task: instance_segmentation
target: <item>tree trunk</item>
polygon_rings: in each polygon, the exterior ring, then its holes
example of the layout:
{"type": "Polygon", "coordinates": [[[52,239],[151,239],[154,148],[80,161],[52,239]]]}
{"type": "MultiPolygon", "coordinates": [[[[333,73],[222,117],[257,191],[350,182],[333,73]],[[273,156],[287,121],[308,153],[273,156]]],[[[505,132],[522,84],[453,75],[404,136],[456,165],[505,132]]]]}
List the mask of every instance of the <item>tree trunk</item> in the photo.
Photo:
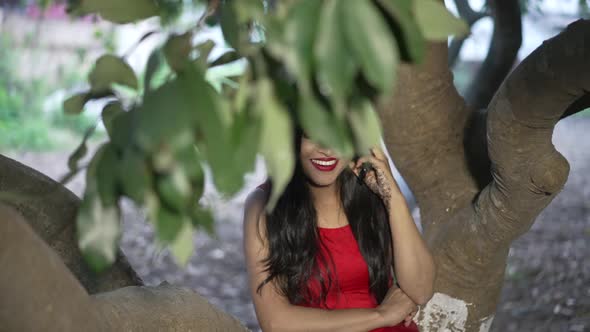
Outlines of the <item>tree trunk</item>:
{"type": "Polygon", "coordinates": [[[502,84],[486,111],[471,112],[454,88],[447,64],[447,48],[445,43],[430,44],[426,62],[419,66],[402,66],[397,87],[392,99],[379,101],[379,112],[384,128],[384,140],[397,168],[412,190],[420,207],[422,223],[429,246],[435,258],[437,270],[434,297],[420,311],[416,318],[422,331],[465,331],[484,332],[489,330],[499,300],[510,243],[529,229],[539,214],[563,188],[569,172],[569,163],[554,147],[551,142],[553,130],[560,118],[578,112],[590,103],[590,47],[590,22],[581,20],[572,24],[559,35],[547,41],[519,65],[502,84]],[[465,144],[479,145],[479,152],[475,155],[465,144]],[[478,166],[490,164],[488,169],[475,171],[478,166]]]}

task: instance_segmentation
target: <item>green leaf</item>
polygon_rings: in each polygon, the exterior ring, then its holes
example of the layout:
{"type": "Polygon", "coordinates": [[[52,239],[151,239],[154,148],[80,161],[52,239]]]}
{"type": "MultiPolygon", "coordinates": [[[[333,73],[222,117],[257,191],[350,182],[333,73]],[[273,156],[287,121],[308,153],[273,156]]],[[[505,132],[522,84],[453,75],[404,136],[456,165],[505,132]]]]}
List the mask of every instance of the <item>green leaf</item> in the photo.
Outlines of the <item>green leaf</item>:
{"type": "Polygon", "coordinates": [[[88,93],[80,93],[72,96],[67,99],[63,102],[63,109],[66,114],[80,114],[84,109],[84,105],[89,99],[88,93]]]}
{"type": "Polygon", "coordinates": [[[336,153],[344,158],[352,156],[354,151],[349,135],[344,122],[336,117],[322,106],[312,96],[301,96],[300,105],[297,113],[300,122],[307,135],[309,135],[310,139],[324,146],[334,149],[336,153]]]}
{"type": "Polygon", "coordinates": [[[398,36],[398,43],[405,52],[401,52],[407,55],[407,60],[419,63],[423,61],[426,46],[424,37],[420,28],[414,18],[412,11],[413,0],[377,0],[387,11],[397,25],[396,28],[400,29],[398,36]]]}
{"type": "Polygon", "coordinates": [[[144,158],[141,154],[128,148],[124,153],[122,159],[119,164],[118,171],[118,180],[121,186],[122,193],[141,205],[145,200],[145,196],[151,186],[152,179],[150,171],[144,158]]]}
{"type": "Polygon", "coordinates": [[[256,156],[259,148],[260,142],[262,122],[259,118],[253,116],[247,110],[236,114],[231,132],[232,134],[231,143],[233,151],[233,163],[236,168],[236,172],[242,174],[253,171],[255,164],[256,156]]]}
{"type": "Polygon", "coordinates": [[[258,22],[263,21],[265,9],[264,1],[260,0],[239,0],[235,1],[224,1],[221,10],[221,19],[220,24],[224,38],[233,49],[244,52],[247,47],[252,46],[250,39],[251,35],[251,27],[255,31],[258,22]]]}
{"type": "Polygon", "coordinates": [[[322,7],[322,2],[314,0],[303,0],[298,2],[292,7],[284,29],[284,39],[289,47],[284,51],[289,51],[284,59],[293,74],[300,76],[303,80],[308,80],[310,76],[312,68],[313,52],[314,43],[320,15],[320,11],[322,7]]]}
{"type": "Polygon", "coordinates": [[[436,41],[447,41],[447,39],[450,35],[454,35],[456,37],[465,37],[469,32],[469,27],[465,21],[456,17],[448,11],[442,2],[435,0],[414,0],[414,12],[417,23],[426,39],[436,41]]]}
{"type": "Polygon", "coordinates": [[[174,71],[179,72],[183,70],[187,63],[189,59],[189,55],[192,49],[192,41],[193,35],[190,31],[183,34],[177,35],[179,34],[172,35],[169,37],[163,48],[163,52],[168,64],[174,71]]]}
{"type": "Polygon", "coordinates": [[[186,138],[191,136],[192,129],[196,124],[196,114],[199,104],[203,104],[206,101],[201,101],[191,105],[191,101],[184,92],[182,86],[178,79],[170,81],[153,91],[148,91],[144,97],[144,101],[137,111],[137,130],[136,135],[137,141],[144,150],[152,152],[156,152],[163,147],[170,149],[177,147],[187,145],[186,138]]]}
{"type": "Polygon", "coordinates": [[[86,261],[95,272],[101,272],[115,261],[120,233],[119,212],[117,205],[104,205],[97,194],[87,191],[80,205],[76,221],[77,225],[78,244],[86,261]]]}
{"type": "Polygon", "coordinates": [[[195,202],[190,212],[192,223],[194,226],[205,230],[208,234],[210,236],[214,239],[219,240],[219,238],[215,230],[214,224],[214,220],[211,209],[206,208],[202,207],[198,202],[195,202]]]}
{"type": "Polygon", "coordinates": [[[138,81],[133,70],[122,58],[112,55],[107,54],[100,57],[96,62],[95,66],[89,75],[89,82],[91,86],[91,92],[98,93],[109,90],[114,83],[127,86],[137,90],[138,86],[138,81]]]}
{"type": "Polygon", "coordinates": [[[176,167],[173,168],[171,173],[163,175],[157,180],[157,191],[159,194],[161,201],[166,204],[167,207],[179,213],[183,213],[188,207],[192,197],[191,192],[191,186],[188,178],[183,169],[176,167]]]}
{"type": "Polygon", "coordinates": [[[170,249],[178,264],[185,267],[189,261],[194,249],[193,238],[193,228],[189,221],[184,222],[180,231],[176,238],[170,246],[170,249]]]}
{"type": "Polygon", "coordinates": [[[199,52],[197,60],[197,64],[203,68],[204,70],[209,66],[207,65],[209,56],[212,50],[215,46],[215,42],[214,41],[209,39],[204,42],[199,44],[196,48],[199,52]]]}
{"type": "Polygon", "coordinates": [[[117,0],[78,0],[76,1],[70,1],[68,7],[68,12],[80,15],[85,15],[95,13],[100,14],[103,19],[116,23],[130,23],[150,17],[158,15],[159,13],[157,2],[152,0],[127,0],[123,1],[117,0]]]}
{"type": "Polygon", "coordinates": [[[202,180],[204,176],[204,172],[202,166],[202,157],[199,153],[196,147],[192,144],[190,144],[177,151],[175,157],[176,157],[177,165],[182,168],[185,173],[191,182],[196,181],[202,180]]]}
{"type": "Polygon", "coordinates": [[[357,151],[358,154],[363,155],[368,154],[371,147],[380,146],[382,131],[379,118],[370,101],[366,100],[364,100],[355,103],[352,110],[348,114],[349,118],[349,122],[354,134],[356,143],[357,151]]]}
{"type": "Polygon", "coordinates": [[[396,43],[384,19],[381,15],[376,7],[369,1],[346,1],[346,5],[342,5],[341,9],[342,15],[341,20],[346,38],[347,43],[353,56],[359,64],[368,82],[383,93],[391,93],[397,72],[397,67],[399,60],[399,55],[396,43]]]}
{"type": "Polygon", "coordinates": [[[110,138],[114,137],[113,136],[113,123],[115,118],[119,116],[125,112],[122,105],[118,100],[113,102],[109,102],[103,109],[101,116],[104,126],[110,138]]]}
{"type": "Polygon", "coordinates": [[[196,118],[196,126],[198,138],[197,145],[202,154],[209,164],[213,173],[213,181],[218,190],[226,194],[233,194],[242,187],[243,175],[237,171],[232,162],[231,150],[229,142],[229,130],[231,123],[231,119],[228,105],[222,101],[220,97],[214,90],[211,85],[206,82],[202,73],[195,65],[188,67],[179,78],[181,92],[193,107],[193,113],[196,118]]]}
{"type": "Polygon", "coordinates": [[[239,22],[248,22],[254,20],[260,19],[264,15],[265,11],[265,0],[240,0],[236,1],[232,1],[236,4],[237,11],[237,15],[236,17],[239,22]]]}
{"type": "Polygon", "coordinates": [[[258,107],[263,117],[263,122],[260,152],[264,157],[266,162],[268,173],[273,181],[273,189],[267,207],[267,211],[271,211],[293,175],[295,165],[293,141],[293,131],[289,114],[282,104],[275,97],[271,83],[268,79],[263,78],[258,83],[258,94],[257,99],[258,107]]]}
{"type": "Polygon", "coordinates": [[[116,205],[118,197],[117,178],[117,169],[119,162],[116,151],[113,145],[105,142],[96,152],[89,165],[86,176],[87,191],[96,192],[99,194],[101,202],[107,207],[116,205]]]}
{"type": "Polygon", "coordinates": [[[241,38],[240,23],[237,19],[236,10],[235,6],[233,2],[224,2],[221,8],[221,13],[220,24],[224,38],[232,48],[238,50],[241,38]]]}
{"type": "Polygon", "coordinates": [[[148,91],[154,89],[152,82],[155,75],[161,67],[164,59],[165,59],[162,50],[159,48],[153,50],[148,59],[146,66],[145,74],[144,79],[144,91],[148,91]]]}
{"type": "Polygon", "coordinates": [[[351,87],[354,83],[354,77],[357,70],[357,67],[348,49],[342,27],[346,23],[341,20],[342,7],[349,4],[339,0],[329,0],[324,3],[319,28],[318,37],[315,43],[314,53],[316,68],[320,89],[325,95],[332,96],[333,101],[340,107],[344,102],[344,98],[349,92],[351,87]]]}
{"type": "Polygon", "coordinates": [[[160,206],[157,211],[156,229],[156,233],[157,239],[161,242],[165,244],[169,244],[174,242],[178,236],[181,231],[183,226],[186,221],[185,217],[166,208],[162,206],[160,206]]]}
{"type": "MultiPolygon", "coordinates": [[[[111,141],[117,148],[124,149],[133,143],[133,135],[135,127],[136,118],[138,117],[138,109],[133,108],[125,112],[118,112],[114,110],[112,112],[118,113],[112,117],[105,125],[111,141]]],[[[107,118],[109,118],[108,113],[112,111],[108,111],[107,114],[107,118]]]]}

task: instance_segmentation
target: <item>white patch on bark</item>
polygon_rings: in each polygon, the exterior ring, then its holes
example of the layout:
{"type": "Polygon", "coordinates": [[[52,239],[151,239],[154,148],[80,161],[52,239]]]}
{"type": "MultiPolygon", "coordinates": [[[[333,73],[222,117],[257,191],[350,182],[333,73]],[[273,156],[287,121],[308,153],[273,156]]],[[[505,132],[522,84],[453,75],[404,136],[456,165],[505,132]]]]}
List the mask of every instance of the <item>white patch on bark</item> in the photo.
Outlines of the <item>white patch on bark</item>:
{"type": "Polygon", "coordinates": [[[494,315],[493,315],[483,318],[480,320],[481,324],[479,330],[479,332],[488,332],[490,329],[492,322],[494,318],[494,315]]]}
{"type": "Polygon", "coordinates": [[[419,314],[415,317],[419,317],[417,323],[422,331],[460,332],[464,332],[468,314],[468,306],[472,304],[445,294],[436,292],[426,306],[421,309],[419,314]]]}

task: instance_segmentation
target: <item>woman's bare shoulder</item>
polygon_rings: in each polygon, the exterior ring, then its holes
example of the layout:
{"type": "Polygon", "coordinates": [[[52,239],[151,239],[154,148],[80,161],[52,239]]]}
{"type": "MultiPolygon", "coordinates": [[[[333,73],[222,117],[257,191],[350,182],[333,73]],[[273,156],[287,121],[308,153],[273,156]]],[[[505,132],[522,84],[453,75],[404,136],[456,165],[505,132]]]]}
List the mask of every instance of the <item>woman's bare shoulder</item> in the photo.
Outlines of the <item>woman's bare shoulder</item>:
{"type": "Polygon", "coordinates": [[[244,241],[246,252],[259,252],[260,248],[266,246],[266,215],[265,210],[267,198],[267,194],[262,188],[257,188],[247,195],[244,207],[243,227],[244,241]],[[248,250],[248,247],[257,248],[256,250],[248,250]]]}
{"type": "Polygon", "coordinates": [[[254,229],[264,232],[266,216],[265,210],[268,197],[268,193],[262,188],[258,187],[249,193],[246,199],[244,206],[244,217],[243,222],[244,230],[247,235],[249,229],[254,229]]]}
{"type": "Polygon", "coordinates": [[[263,189],[258,187],[251,191],[248,195],[246,199],[244,207],[245,207],[246,213],[253,210],[253,212],[259,212],[263,210],[266,204],[267,198],[267,192],[263,189]]]}

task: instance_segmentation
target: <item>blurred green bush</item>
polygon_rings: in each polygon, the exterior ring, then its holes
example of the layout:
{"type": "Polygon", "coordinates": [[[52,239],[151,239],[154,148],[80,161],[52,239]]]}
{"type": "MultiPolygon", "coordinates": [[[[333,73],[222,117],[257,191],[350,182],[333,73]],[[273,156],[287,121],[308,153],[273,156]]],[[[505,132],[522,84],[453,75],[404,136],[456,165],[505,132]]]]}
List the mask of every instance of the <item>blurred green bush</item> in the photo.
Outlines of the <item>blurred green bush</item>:
{"type": "Polygon", "coordinates": [[[88,127],[94,125],[96,119],[84,114],[73,116],[64,114],[60,103],[55,103],[57,108],[43,111],[43,106],[47,97],[60,89],[67,88],[75,82],[79,82],[84,74],[65,70],[60,71],[57,78],[58,84],[49,84],[47,78],[38,78],[26,81],[18,77],[16,72],[19,49],[13,45],[10,36],[0,33],[0,150],[45,150],[63,147],[69,147],[79,141],[88,127]]]}

